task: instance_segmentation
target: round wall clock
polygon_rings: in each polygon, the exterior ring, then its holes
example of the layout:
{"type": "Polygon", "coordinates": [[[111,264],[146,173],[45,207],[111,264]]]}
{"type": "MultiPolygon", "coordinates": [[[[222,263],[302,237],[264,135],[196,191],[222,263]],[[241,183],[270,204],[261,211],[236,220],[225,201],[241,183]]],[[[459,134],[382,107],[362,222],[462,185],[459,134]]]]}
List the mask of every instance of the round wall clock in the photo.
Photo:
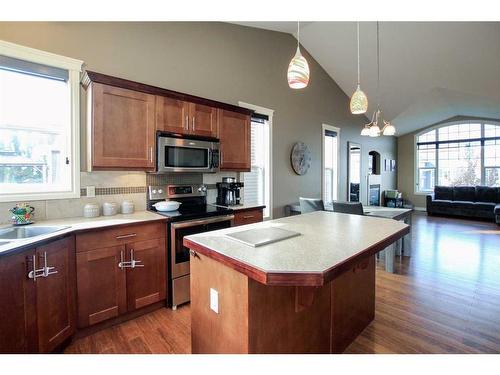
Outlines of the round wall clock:
{"type": "Polygon", "coordinates": [[[291,163],[292,167],[296,174],[301,175],[306,174],[311,164],[311,155],[309,150],[307,146],[302,142],[298,142],[294,144],[291,153],[291,163]]]}

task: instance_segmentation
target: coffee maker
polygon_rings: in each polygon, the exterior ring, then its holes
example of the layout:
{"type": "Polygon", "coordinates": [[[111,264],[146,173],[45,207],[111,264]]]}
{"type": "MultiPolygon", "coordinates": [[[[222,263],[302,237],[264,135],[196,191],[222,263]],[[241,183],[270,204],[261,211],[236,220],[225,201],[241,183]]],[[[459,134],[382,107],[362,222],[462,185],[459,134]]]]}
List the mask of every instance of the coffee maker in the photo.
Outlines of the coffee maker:
{"type": "Polygon", "coordinates": [[[244,186],[243,182],[236,182],[236,179],[231,177],[224,177],[221,182],[216,183],[217,191],[217,195],[216,204],[223,206],[232,206],[241,204],[240,191],[243,186],[244,186]]]}

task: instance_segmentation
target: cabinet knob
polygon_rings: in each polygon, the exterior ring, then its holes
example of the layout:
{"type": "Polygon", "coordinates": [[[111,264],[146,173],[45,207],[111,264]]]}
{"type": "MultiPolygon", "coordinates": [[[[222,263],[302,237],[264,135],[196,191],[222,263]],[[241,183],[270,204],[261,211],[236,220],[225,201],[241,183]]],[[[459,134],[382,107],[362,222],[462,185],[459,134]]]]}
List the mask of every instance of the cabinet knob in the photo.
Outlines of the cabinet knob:
{"type": "Polygon", "coordinates": [[[198,256],[197,252],[191,249],[189,251],[190,255],[194,257],[198,257],[198,256]]]}

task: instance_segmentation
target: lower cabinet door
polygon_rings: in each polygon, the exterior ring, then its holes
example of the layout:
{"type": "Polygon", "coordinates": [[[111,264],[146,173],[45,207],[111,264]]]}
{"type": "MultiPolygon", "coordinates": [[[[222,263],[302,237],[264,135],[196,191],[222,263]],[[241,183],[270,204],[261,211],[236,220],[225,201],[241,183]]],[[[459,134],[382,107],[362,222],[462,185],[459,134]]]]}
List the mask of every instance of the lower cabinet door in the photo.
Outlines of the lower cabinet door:
{"type": "Polygon", "coordinates": [[[135,260],[135,267],[127,269],[126,277],[127,291],[127,298],[128,312],[160,301],[166,299],[166,254],[165,241],[162,239],[151,239],[153,240],[142,241],[126,245],[127,249],[127,260],[131,261],[135,260]]]}
{"type": "Polygon", "coordinates": [[[35,254],[34,250],[29,250],[25,252],[6,256],[0,258],[0,354],[13,353],[24,353],[28,352],[32,353],[37,351],[36,344],[36,321],[35,298],[35,284],[33,280],[28,278],[28,274],[33,268],[33,258],[35,254]]]}
{"type": "Polygon", "coordinates": [[[120,315],[127,311],[126,296],[126,275],[125,268],[120,267],[122,259],[125,260],[125,245],[98,249],[90,251],[77,253],[77,280],[78,302],[78,326],[83,328],[120,315]]]}
{"type": "Polygon", "coordinates": [[[36,300],[39,352],[44,353],[50,352],[67,339],[76,331],[76,312],[75,289],[76,285],[75,264],[74,237],[64,238],[36,249],[37,265],[48,267],[45,276],[36,279],[36,300]]]}

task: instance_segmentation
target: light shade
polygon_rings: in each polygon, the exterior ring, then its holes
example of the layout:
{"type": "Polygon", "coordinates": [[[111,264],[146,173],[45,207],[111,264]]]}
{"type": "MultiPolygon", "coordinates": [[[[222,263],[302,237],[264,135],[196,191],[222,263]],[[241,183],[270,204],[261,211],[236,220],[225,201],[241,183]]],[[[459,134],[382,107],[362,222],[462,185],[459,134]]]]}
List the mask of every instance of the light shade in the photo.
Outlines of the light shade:
{"type": "Polygon", "coordinates": [[[366,127],[363,127],[362,131],[361,132],[361,136],[369,136],[370,134],[370,129],[366,127]]]}
{"type": "Polygon", "coordinates": [[[287,75],[289,87],[293,89],[299,89],[307,87],[309,80],[310,73],[308,64],[305,58],[301,55],[299,47],[298,47],[295,55],[292,59],[289,65],[287,75]]]}
{"type": "Polygon", "coordinates": [[[375,124],[371,126],[369,130],[369,136],[372,137],[378,137],[380,134],[380,129],[378,125],[375,124]]]}
{"type": "Polygon", "coordinates": [[[368,106],[368,101],[367,97],[364,92],[360,89],[359,83],[350,100],[350,110],[352,114],[363,114],[367,112],[368,106]]]}
{"type": "Polygon", "coordinates": [[[395,128],[392,124],[388,123],[386,123],[386,127],[385,125],[383,132],[383,135],[388,136],[396,135],[395,134],[396,130],[395,128]]]}

